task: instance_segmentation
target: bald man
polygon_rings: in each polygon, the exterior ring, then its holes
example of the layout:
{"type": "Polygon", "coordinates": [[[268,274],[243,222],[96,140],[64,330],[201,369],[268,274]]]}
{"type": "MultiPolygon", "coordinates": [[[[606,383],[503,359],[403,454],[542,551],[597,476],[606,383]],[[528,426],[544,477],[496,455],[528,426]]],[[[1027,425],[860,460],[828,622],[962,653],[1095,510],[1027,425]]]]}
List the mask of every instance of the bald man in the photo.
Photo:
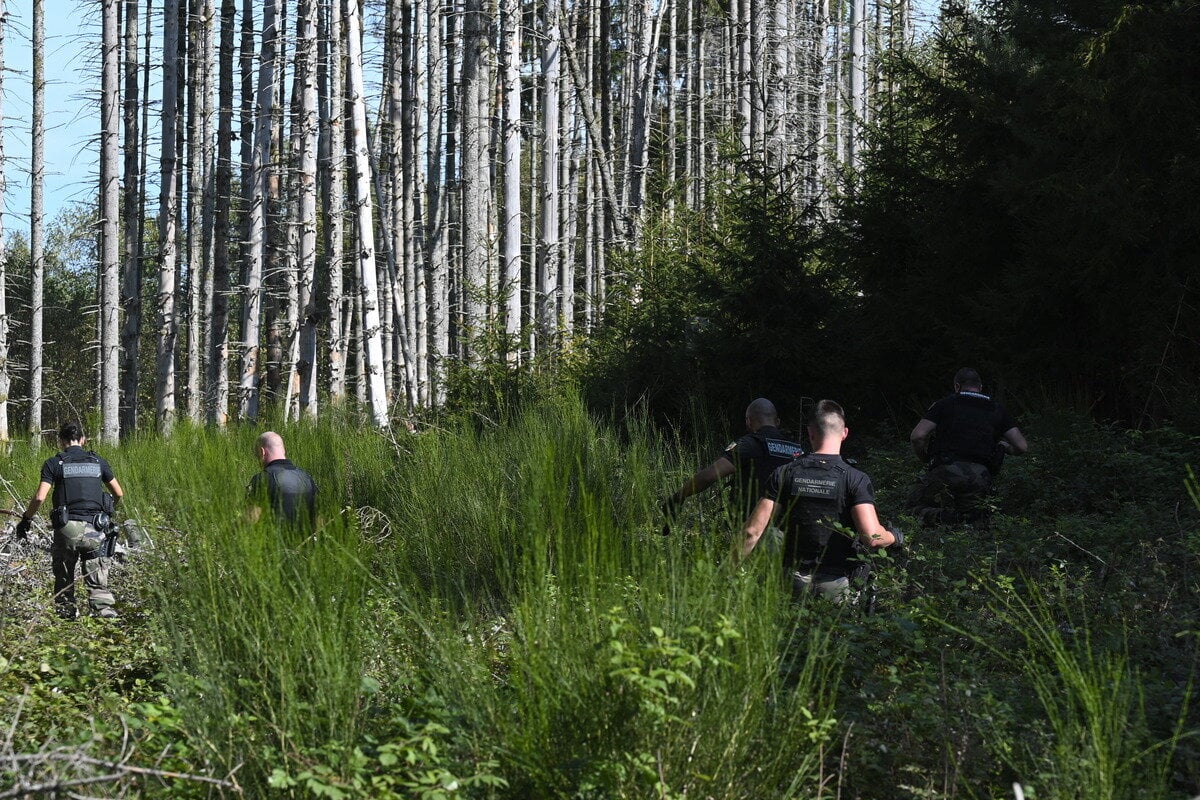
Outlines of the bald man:
{"type": "Polygon", "coordinates": [[[699,471],[661,504],[668,521],[662,532],[669,533],[669,520],[686,498],[703,491],[721,480],[735,475],[737,512],[742,519],[764,493],[767,481],[776,468],[787,464],[804,453],[802,445],[785,436],[778,427],[779,417],[775,405],[767,398],[757,398],[748,405],[745,414],[745,424],[748,432],[731,445],[712,463],[699,471]]]}
{"type": "MultiPolygon", "coordinates": [[[[256,442],[256,454],[264,469],[251,478],[248,491],[251,496],[260,499],[265,499],[278,518],[292,525],[310,525],[315,518],[316,485],[309,474],[292,463],[287,457],[282,437],[272,430],[260,435],[256,442]]],[[[253,507],[252,516],[256,520],[261,512],[260,507],[253,507]]]]}

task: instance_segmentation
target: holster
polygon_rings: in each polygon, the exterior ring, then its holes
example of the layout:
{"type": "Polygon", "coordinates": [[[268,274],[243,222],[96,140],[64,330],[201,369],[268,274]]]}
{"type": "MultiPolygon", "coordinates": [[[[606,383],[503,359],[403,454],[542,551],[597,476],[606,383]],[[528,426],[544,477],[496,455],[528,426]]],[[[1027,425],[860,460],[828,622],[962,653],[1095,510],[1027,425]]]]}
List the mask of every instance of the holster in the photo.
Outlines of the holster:
{"type": "Polygon", "coordinates": [[[53,528],[60,529],[64,527],[69,520],[69,511],[67,506],[63,505],[53,508],[50,515],[50,520],[53,528]]]}

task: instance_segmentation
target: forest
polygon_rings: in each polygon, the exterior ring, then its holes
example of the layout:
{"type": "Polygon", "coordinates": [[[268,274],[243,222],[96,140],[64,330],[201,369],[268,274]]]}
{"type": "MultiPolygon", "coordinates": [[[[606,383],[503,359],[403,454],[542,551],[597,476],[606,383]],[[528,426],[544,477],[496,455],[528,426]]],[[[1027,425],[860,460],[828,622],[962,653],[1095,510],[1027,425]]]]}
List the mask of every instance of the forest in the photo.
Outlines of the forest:
{"type": "Polygon", "coordinates": [[[1200,795],[1200,717],[1193,694],[1200,658],[1200,321],[1195,280],[1200,243],[1200,6],[1193,0],[946,0],[935,8],[905,0],[529,1],[271,0],[102,0],[96,5],[97,198],[44,219],[39,174],[42,0],[34,0],[29,229],[0,212],[0,480],[11,515],[0,536],[0,797],[587,798],[1011,798],[1015,800],[1189,800],[1200,795]],[[872,478],[879,515],[906,532],[906,543],[874,556],[874,608],[792,601],[777,549],[764,546],[740,564],[730,557],[743,525],[722,490],[690,499],[664,537],[660,502],[741,433],[743,408],[765,395],[797,438],[821,397],[844,404],[851,433],[844,450],[872,478]],[[119,620],[54,616],[48,519],[22,541],[14,532],[61,423],[80,421],[125,488],[123,557],[111,570],[119,620]],[[1004,462],[986,525],[920,526],[903,501],[921,470],[908,433],[962,365],[976,367],[1028,436],[1029,454],[1004,462]],[[259,433],[274,428],[319,486],[319,520],[308,537],[244,513],[259,433]]]}

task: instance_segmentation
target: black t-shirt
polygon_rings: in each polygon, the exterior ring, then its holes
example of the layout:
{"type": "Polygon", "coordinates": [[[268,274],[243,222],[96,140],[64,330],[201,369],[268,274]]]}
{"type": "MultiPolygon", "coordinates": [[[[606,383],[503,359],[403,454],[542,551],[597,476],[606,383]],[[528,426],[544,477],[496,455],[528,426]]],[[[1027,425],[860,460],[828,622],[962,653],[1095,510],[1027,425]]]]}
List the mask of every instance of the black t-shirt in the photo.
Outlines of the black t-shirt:
{"type": "Polygon", "coordinates": [[[263,470],[253,476],[248,487],[248,493],[253,497],[264,493],[271,507],[280,519],[289,523],[310,522],[315,518],[315,506],[317,487],[309,474],[295,465],[288,459],[277,459],[268,463],[263,470]]]}
{"type": "Polygon", "coordinates": [[[851,507],[862,504],[874,505],[873,483],[866,474],[845,462],[840,455],[809,454],[777,469],[768,480],[765,496],[782,506],[781,523],[785,531],[785,562],[789,568],[801,567],[819,569],[826,572],[849,572],[855,555],[854,540],[843,532],[835,530],[828,523],[833,520],[848,529],[854,530],[851,507]],[[819,491],[808,491],[815,484],[819,491]]]}
{"type": "Polygon", "coordinates": [[[70,519],[89,520],[103,510],[103,497],[105,493],[105,485],[114,479],[114,473],[106,460],[92,452],[83,450],[81,446],[73,445],[45,461],[41,467],[40,481],[53,485],[52,503],[55,508],[66,505],[70,519]]]}
{"type": "Polygon", "coordinates": [[[985,394],[964,391],[939,400],[928,409],[922,418],[936,424],[930,454],[934,460],[944,462],[963,461],[990,466],[994,458],[996,445],[1006,432],[1016,426],[1014,419],[1001,405],[985,394]]]}

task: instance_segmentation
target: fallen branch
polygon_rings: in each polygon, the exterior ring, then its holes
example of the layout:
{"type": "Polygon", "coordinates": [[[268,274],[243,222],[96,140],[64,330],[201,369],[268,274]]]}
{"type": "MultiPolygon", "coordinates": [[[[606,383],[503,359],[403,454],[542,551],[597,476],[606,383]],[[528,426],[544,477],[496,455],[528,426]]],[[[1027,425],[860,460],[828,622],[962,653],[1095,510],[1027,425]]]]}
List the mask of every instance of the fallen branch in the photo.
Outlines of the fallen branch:
{"type": "Polygon", "coordinates": [[[67,787],[119,780],[132,775],[207,784],[241,794],[241,787],[236,783],[223,779],[174,771],[134,766],[123,762],[117,762],[80,755],[76,753],[50,753],[0,755],[0,763],[14,768],[21,764],[42,763],[53,761],[99,767],[112,771],[107,775],[65,780],[15,788],[0,795],[0,800],[38,792],[59,791],[67,787]]]}

